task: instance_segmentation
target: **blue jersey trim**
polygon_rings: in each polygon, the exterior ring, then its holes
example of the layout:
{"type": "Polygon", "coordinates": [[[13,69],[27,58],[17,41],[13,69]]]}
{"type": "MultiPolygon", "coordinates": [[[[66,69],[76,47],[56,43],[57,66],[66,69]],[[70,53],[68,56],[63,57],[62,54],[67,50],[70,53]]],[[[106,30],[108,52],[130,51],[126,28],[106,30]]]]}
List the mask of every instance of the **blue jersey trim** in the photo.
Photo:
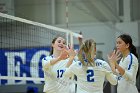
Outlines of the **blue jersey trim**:
{"type": "MultiPolygon", "coordinates": [[[[47,61],[46,57],[42,58],[47,61]]],[[[49,56],[53,58],[53,55],[49,56]]]]}

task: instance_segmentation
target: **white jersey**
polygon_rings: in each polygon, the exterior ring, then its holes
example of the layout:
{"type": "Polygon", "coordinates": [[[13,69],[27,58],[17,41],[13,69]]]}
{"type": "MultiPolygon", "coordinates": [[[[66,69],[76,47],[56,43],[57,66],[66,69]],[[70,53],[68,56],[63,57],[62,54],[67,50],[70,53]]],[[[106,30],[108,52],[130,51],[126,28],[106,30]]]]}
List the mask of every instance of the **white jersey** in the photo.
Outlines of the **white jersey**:
{"type": "Polygon", "coordinates": [[[53,56],[49,56],[42,59],[42,61],[43,70],[44,70],[45,83],[43,92],[48,93],[69,93],[70,91],[68,87],[63,85],[59,80],[61,77],[62,79],[63,74],[65,71],[65,67],[68,61],[68,59],[64,60],[62,60],[59,62],[53,65],[50,64],[50,60],[54,57],[53,56]]]}
{"type": "Polygon", "coordinates": [[[103,93],[103,85],[105,78],[106,76],[106,78],[111,84],[116,85],[117,83],[116,77],[113,74],[107,62],[106,62],[102,60],[96,59],[95,61],[96,65],[95,67],[91,66],[82,66],[81,62],[79,60],[77,63],[73,63],[69,68],[68,67],[65,73],[64,72],[64,77],[67,77],[73,75],[71,74],[75,74],[77,77],[77,93],[103,93]]]}
{"type": "Polygon", "coordinates": [[[138,93],[138,91],[136,87],[136,76],[138,69],[138,60],[135,56],[135,54],[134,56],[131,52],[126,58],[122,59],[121,60],[119,64],[125,71],[124,75],[123,76],[119,76],[118,78],[118,82],[117,93],[138,93]]]}

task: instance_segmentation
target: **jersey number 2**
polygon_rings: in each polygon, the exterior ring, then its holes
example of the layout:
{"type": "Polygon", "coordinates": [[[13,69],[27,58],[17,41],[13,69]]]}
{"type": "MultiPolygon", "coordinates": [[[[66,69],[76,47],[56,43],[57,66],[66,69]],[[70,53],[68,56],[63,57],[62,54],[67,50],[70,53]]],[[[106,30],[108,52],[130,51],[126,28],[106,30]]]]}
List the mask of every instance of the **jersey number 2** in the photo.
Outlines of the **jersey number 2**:
{"type": "Polygon", "coordinates": [[[61,78],[63,76],[64,70],[57,70],[57,78],[61,78]]]}
{"type": "Polygon", "coordinates": [[[87,70],[87,81],[90,82],[94,82],[94,71],[92,70],[87,70]]]}

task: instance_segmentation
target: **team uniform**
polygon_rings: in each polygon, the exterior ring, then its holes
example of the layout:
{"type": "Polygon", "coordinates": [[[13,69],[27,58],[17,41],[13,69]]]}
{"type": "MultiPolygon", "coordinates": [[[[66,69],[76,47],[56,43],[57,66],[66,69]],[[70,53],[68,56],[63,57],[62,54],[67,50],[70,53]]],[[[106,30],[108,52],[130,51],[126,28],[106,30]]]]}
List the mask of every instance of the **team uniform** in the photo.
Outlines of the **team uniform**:
{"type": "Polygon", "coordinates": [[[115,85],[117,84],[117,80],[115,76],[112,72],[107,62],[106,62],[102,60],[96,59],[95,62],[96,66],[92,67],[94,66],[82,66],[82,63],[79,61],[78,60],[75,64],[74,62],[69,68],[68,67],[64,74],[64,78],[68,77],[74,74],[77,76],[77,93],[103,93],[103,85],[105,78],[106,76],[106,78],[111,84],[115,85]]]}
{"type": "Polygon", "coordinates": [[[59,81],[60,79],[61,77],[62,79],[63,74],[65,71],[65,67],[68,61],[68,59],[64,60],[62,60],[59,62],[53,65],[50,64],[50,60],[54,57],[52,56],[48,56],[42,59],[42,64],[44,72],[45,83],[43,92],[48,93],[69,93],[71,92],[69,87],[71,86],[63,85],[65,84],[59,81]]]}
{"type": "MultiPolygon", "coordinates": [[[[123,59],[122,58],[119,64],[124,70],[125,68],[125,72],[123,76],[118,76],[118,82],[117,93],[138,93],[138,91],[136,87],[136,76],[138,69],[138,60],[135,56],[135,54],[134,56],[131,52],[128,56],[123,59]]],[[[118,74],[120,73],[117,71],[115,71],[119,73],[118,74]]]]}

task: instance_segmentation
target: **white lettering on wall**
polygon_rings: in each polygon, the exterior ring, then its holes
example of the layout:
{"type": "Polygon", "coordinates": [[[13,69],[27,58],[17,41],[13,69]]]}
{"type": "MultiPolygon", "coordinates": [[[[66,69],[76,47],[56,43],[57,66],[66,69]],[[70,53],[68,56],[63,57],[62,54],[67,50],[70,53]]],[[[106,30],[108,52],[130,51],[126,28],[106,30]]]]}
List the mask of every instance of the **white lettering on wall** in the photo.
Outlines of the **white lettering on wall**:
{"type": "MultiPolygon", "coordinates": [[[[14,78],[15,74],[16,71],[18,77],[19,75],[20,77],[20,63],[19,61],[15,67],[15,60],[16,62],[15,57],[17,56],[21,58],[23,64],[27,63],[26,62],[26,53],[24,52],[7,52],[6,51],[5,56],[7,56],[7,64],[8,66],[7,67],[8,71],[7,69],[8,73],[8,76],[13,76],[14,78]]],[[[15,84],[15,80],[9,80],[8,79],[7,84],[15,84]]]]}
{"type": "MultiPolygon", "coordinates": [[[[41,68],[39,68],[39,62],[41,55],[47,55],[45,56],[49,55],[49,52],[48,51],[44,51],[42,50],[37,52],[33,55],[30,65],[31,66],[30,69],[31,73],[30,71],[31,75],[31,77],[37,77],[38,79],[39,75],[39,69],[43,69],[41,68]]],[[[34,81],[34,83],[37,83],[38,84],[42,82],[38,81],[34,81]]]]}

